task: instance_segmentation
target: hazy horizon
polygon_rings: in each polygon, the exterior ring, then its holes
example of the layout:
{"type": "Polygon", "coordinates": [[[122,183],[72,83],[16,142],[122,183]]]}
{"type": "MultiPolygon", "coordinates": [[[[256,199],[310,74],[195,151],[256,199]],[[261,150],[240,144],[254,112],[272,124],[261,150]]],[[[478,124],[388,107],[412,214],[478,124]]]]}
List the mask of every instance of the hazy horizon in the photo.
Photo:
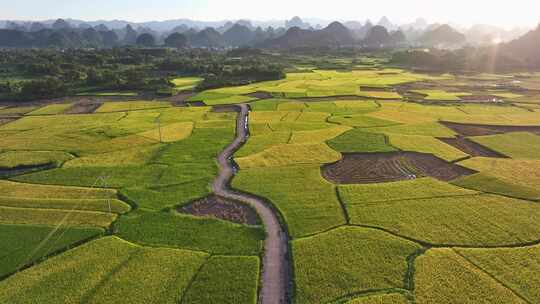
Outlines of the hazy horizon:
{"type": "Polygon", "coordinates": [[[485,1],[474,1],[456,0],[443,3],[435,3],[429,0],[389,1],[382,1],[366,4],[350,0],[336,0],[332,6],[305,0],[289,1],[282,0],[264,1],[232,0],[226,2],[214,0],[188,0],[179,2],[171,0],[156,0],[150,5],[144,0],[120,0],[112,1],[96,0],[92,2],[77,0],[58,0],[54,3],[35,0],[21,0],[3,4],[0,19],[34,21],[62,18],[80,19],[85,21],[108,20],[123,20],[133,22],[161,21],[176,19],[188,19],[204,21],[216,21],[246,19],[260,21],[285,20],[297,16],[308,19],[363,21],[369,19],[374,22],[385,16],[395,23],[405,23],[412,22],[418,18],[423,18],[432,23],[451,23],[467,26],[478,24],[488,24],[507,28],[511,27],[536,26],[540,21],[537,11],[540,5],[523,0],[515,0],[512,6],[502,3],[496,3],[485,1]]]}

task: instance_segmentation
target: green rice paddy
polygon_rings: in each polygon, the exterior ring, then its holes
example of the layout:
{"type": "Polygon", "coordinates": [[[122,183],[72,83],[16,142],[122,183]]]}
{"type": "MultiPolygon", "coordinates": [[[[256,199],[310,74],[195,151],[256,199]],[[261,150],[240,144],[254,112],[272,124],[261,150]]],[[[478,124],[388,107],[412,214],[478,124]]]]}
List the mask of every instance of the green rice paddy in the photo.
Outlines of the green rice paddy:
{"type": "MultiPolygon", "coordinates": [[[[264,198],[275,208],[289,236],[291,271],[291,303],[535,303],[540,301],[538,273],[540,229],[539,157],[540,137],[533,130],[467,138],[509,158],[480,157],[439,140],[459,136],[458,131],[445,127],[440,121],[504,126],[540,126],[540,111],[534,105],[532,92],[474,89],[474,83],[512,79],[509,75],[437,76],[384,67],[384,60],[364,58],[356,69],[341,71],[316,69],[312,63],[298,64],[299,70],[284,79],[198,92],[189,99],[190,107],[176,107],[164,100],[108,101],[107,96],[134,97],[132,92],[97,93],[103,104],[93,114],[66,114],[72,103],[31,106],[0,106],[0,119],[10,117],[0,128],[0,236],[0,303],[257,303],[263,282],[261,278],[266,227],[237,224],[214,218],[181,214],[177,210],[211,193],[211,184],[218,172],[216,155],[234,139],[236,113],[215,113],[210,106],[249,103],[249,140],[234,156],[238,171],[230,186],[264,198]],[[475,171],[446,183],[435,178],[410,176],[406,180],[394,182],[336,185],[323,178],[324,165],[341,160],[344,154],[395,152],[402,151],[427,153],[475,171]],[[496,96],[506,100],[500,104],[467,104],[460,101],[466,95],[496,96]],[[415,103],[402,100],[402,84],[426,98],[415,103]],[[426,90],[417,82],[429,82],[436,89],[426,90]],[[14,171],[26,167],[37,167],[30,171],[14,171]]],[[[366,169],[348,168],[347,174],[365,177],[391,171],[396,164],[380,167],[367,165],[366,169]]],[[[172,79],[174,93],[194,90],[202,78],[184,77],[172,79]]],[[[352,64],[334,58],[335,64],[352,64]]]]}

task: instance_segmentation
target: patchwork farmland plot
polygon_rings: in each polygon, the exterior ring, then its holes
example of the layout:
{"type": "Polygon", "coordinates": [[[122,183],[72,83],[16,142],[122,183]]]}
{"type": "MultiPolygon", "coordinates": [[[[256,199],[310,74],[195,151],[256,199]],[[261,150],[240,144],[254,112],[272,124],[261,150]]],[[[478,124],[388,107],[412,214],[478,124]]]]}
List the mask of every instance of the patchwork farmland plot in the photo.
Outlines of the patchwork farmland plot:
{"type": "Polygon", "coordinates": [[[0,303],[254,303],[271,298],[263,287],[283,283],[292,303],[536,303],[540,300],[538,275],[540,230],[539,154],[540,112],[531,103],[532,94],[518,89],[493,89],[492,83],[510,83],[510,75],[435,76],[389,68],[379,59],[345,60],[327,57],[328,64],[351,67],[346,70],[318,70],[316,62],[306,61],[284,79],[195,92],[201,78],[172,78],[172,93],[183,92],[181,107],[162,100],[107,101],[107,96],[64,104],[0,108],[0,120],[10,118],[0,128],[0,303]],[[238,110],[237,103],[249,104],[248,137],[231,159],[233,194],[264,201],[276,215],[284,233],[276,233],[261,214],[216,190],[215,178],[223,173],[215,159],[235,138],[238,110]],[[290,265],[280,277],[284,282],[266,282],[268,270],[277,270],[281,264],[290,265]],[[472,104],[478,97],[497,96],[504,103],[472,104]],[[269,239],[282,241],[276,266],[266,255],[279,247],[269,239]]]}
{"type": "Polygon", "coordinates": [[[188,291],[183,298],[182,302],[195,304],[204,303],[234,303],[257,304],[257,284],[259,272],[259,261],[257,257],[212,256],[204,265],[196,277],[188,291]]]}
{"type": "Polygon", "coordinates": [[[470,263],[477,267],[481,268],[484,272],[510,289],[517,295],[526,301],[533,303],[538,302],[540,298],[540,291],[538,288],[540,285],[540,280],[535,274],[538,270],[540,255],[540,245],[517,248],[483,249],[466,249],[458,248],[454,250],[470,263]]]}
{"type": "MultiPolygon", "coordinates": [[[[210,113],[210,108],[172,108],[167,103],[145,102],[104,103],[97,114],[29,116],[6,128],[13,137],[3,144],[7,149],[0,154],[5,168],[54,162],[59,168],[13,177],[11,181],[0,181],[1,225],[10,236],[26,239],[28,245],[2,258],[1,274],[6,275],[49,254],[55,254],[109,231],[135,243],[165,248],[152,249],[128,243],[117,238],[100,239],[67,252],[26,270],[30,272],[45,268],[56,278],[51,281],[46,273],[39,280],[34,272],[28,274],[37,280],[24,291],[32,292],[39,303],[54,303],[68,299],[92,303],[130,299],[134,303],[177,303],[209,255],[203,252],[232,256],[230,260],[224,257],[208,264],[194,288],[214,288],[213,294],[221,293],[224,303],[254,302],[257,294],[259,275],[258,256],[262,249],[263,229],[185,215],[157,211],[176,205],[184,205],[195,199],[206,196],[210,191],[209,185],[217,173],[214,157],[232,140],[235,114],[210,113]],[[246,278],[241,282],[230,280],[245,290],[231,298],[215,278],[230,272],[231,267],[246,278]],[[93,278],[75,292],[57,292],[55,297],[47,298],[48,290],[39,288],[46,285],[57,286],[60,291],[74,284],[73,276],[93,278]],[[65,268],[70,263],[95,264],[83,258],[106,259],[107,252],[116,256],[103,270],[77,266],[65,268]],[[23,146],[35,150],[19,152],[11,149],[23,146]],[[162,280],[146,274],[159,270],[162,280]],[[118,219],[133,208],[142,209],[118,219]],[[18,235],[9,227],[21,227],[18,235]],[[111,293],[111,286],[121,286],[111,293]],[[84,252],[90,246],[92,252],[84,252]]],[[[7,286],[0,297],[2,302],[23,303],[25,298],[13,288],[7,286]]],[[[29,282],[26,273],[22,272],[11,276],[1,283],[19,285],[29,282]]],[[[189,296],[190,301],[201,301],[197,291],[189,296]]]]}
{"type": "Polygon", "coordinates": [[[130,148],[123,150],[97,154],[80,157],[73,159],[65,163],[62,167],[67,168],[94,167],[125,166],[135,166],[141,164],[149,163],[158,151],[164,147],[163,145],[157,143],[152,145],[147,145],[140,147],[130,148]]]}
{"type": "Polygon", "coordinates": [[[503,135],[496,135],[481,137],[473,137],[472,140],[480,144],[509,157],[519,159],[540,159],[540,136],[529,133],[508,133],[503,135]]]}
{"type": "Polygon", "coordinates": [[[405,237],[432,244],[440,244],[460,246],[493,246],[516,245],[538,241],[540,229],[534,222],[540,214],[540,206],[536,203],[492,195],[468,195],[461,196],[381,202],[376,204],[351,204],[348,209],[352,224],[364,225],[380,228],[405,237]]]}
{"type": "Polygon", "coordinates": [[[198,77],[179,77],[181,78],[176,78],[171,80],[171,82],[175,85],[174,90],[177,92],[183,91],[190,90],[194,89],[203,79],[198,77]]]}
{"type": "Polygon", "coordinates": [[[366,131],[373,132],[389,134],[415,135],[425,136],[440,137],[453,137],[456,133],[442,125],[438,123],[421,123],[417,124],[411,124],[392,126],[388,127],[372,128],[366,130],[366,131]]]}
{"type": "Polygon", "coordinates": [[[0,181],[0,188],[3,192],[0,196],[0,206],[9,207],[47,209],[56,209],[107,212],[122,214],[131,210],[130,206],[123,202],[117,199],[116,191],[109,189],[82,188],[59,186],[52,186],[28,184],[5,181],[0,181]]]}
{"type": "Polygon", "coordinates": [[[388,70],[376,71],[357,71],[347,72],[333,71],[315,70],[309,73],[293,73],[287,75],[287,79],[253,84],[241,87],[229,88],[207,91],[208,93],[217,94],[247,94],[257,92],[265,92],[282,95],[291,98],[319,97],[338,96],[367,96],[368,98],[397,99],[401,98],[398,94],[391,92],[372,91],[359,89],[362,86],[367,87],[386,86],[428,79],[436,79],[433,77],[420,74],[416,74],[401,70],[394,70],[390,73],[387,73],[388,70]]]}
{"type": "Polygon", "coordinates": [[[192,249],[190,250],[202,251],[220,255],[259,255],[261,248],[261,242],[264,237],[264,232],[259,227],[248,227],[218,220],[209,218],[198,218],[187,215],[161,212],[149,212],[121,218],[117,224],[116,229],[119,236],[127,240],[144,245],[192,249]]]}
{"type": "Polygon", "coordinates": [[[165,108],[170,106],[170,104],[163,102],[150,102],[139,101],[135,102],[109,102],[104,104],[96,110],[96,113],[119,112],[128,111],[141,110],[161,108],[165,108]]]}
{"type": "Polygon", "coordinates": [[[302,166],[270,167],[241,170],[238,175],[233,181],[233,187],[267,198],[278,208],[283,215],[292,236],[296,237],[314,234],[344,224],[345,220],[342,209],[336,197],[334,187],[320,176],[319,165],[304,165],[302,166]]]}
{"type": "Polygon", "coordinates": [[[195,275],[205,257],[204,253],[183,250],[163,248],[150,248],[142,247],[132,254],[117,268],[104,278],[94,290],[82,297],[89,303],[100,303],[111,301],[116,302],[127,301],[131,303],[176,303],[195,275]]]}
{"type": "Polygon", "coordinates": [[[347,185],[339,186],[339,192],[342,199],[348,206],[357,205],[362,205],[366,206],[379,203],[393,201],[421,199],[439,197],[446,197],[470,195],[477,194],[478,192],[461,188],[430,178],[422,178],[418,179],[397,182],[359,185],[347,185]]]}
{"type": "MultiPolygon", "coordinates": [[[[106,177],[107,186],[120,189],[122,193],[142,207],[157,210],[180,203],[186,203],[209,193],[208,185],[218,171],[214,159],[217,154],[232,138],[233,129],[226,119],[231,117],[222,115],[214,117],[198,109],[182,111],[178,114],[188,114],[176,120],[192,119],[194,121],[215,121],[225,127],[202,127],[191,130],[193,122],[175,122],[171,114],[178,111],[165,109],[160,112],[147,112],[143,111],[131,112],[125,119],[134,116],[134,121],[127,124],[121,122],[106,126],[109,133],[121,133],[118,137],[108,140],[99,139],[97,144],[88,149],[83,157],[68,162],[63,168],[22,176],[16,179],[20,181],[45,184],[81,186],[91,186],[102,177],[106,177]],[[163,115],[163,120],[173,124],[173,131],[170,136],[166,125],[161,131],[163,141],[160,145],[159,140],[147,138],[155,135],[156,124],[144,122],[154,114],[163,115]],[[151,128],[150,134],[143,134],[149,137],[127,135],[133,132],[144,132],[144,127],[151,128]],[[125,138],[126,147],[122,148],[123,142],[118,141],[125,138]]],[[[101,115],[119,115],[113,113],[101,115]]]]}
{"type": "Polygon", "coordinates": [[[2,239],[0,243],[0,248],[2,253],[0,261],[0,277],[3,277],[35,262],[46,256],[68,247],[73,246],[77,243],[97,236],[105,232],[101,229],[97,228],[63,228],[56,230],[52,227],[42,226],[16,225],[0,224],[0,235],[2,235],[2,239]],[[52,242],[43,242],[48,239],[53,240],[52,242]]]}
{"type": "Polygon", "coordinates": [[[62,163],[73,158],[73,156],[68,154],[64,152],[48,151],[7,151],[0,154],[0,167],[7,168],[14,168],[20,166],[34,166],[51,163],[58,164],[62,163]]]}
{"type": "MultiPolygon", "coordinates": [[[[344,209],[345,220],[354,226],[368,227],[403,241],[413,241],[415,245],[457,246],[480,247],[515,246],[537,242],[539,233],[532,222],[540,216],[536,203],[506,197],[482,194],[487,188],[468,187],[462,188],[444,182],[454,180],[456,185],[462,185],[461,181],[495,170],[463,165],[476,159],[467,160],[457,165],[448,162],[467,158],[481,149],[477,145],[468,150],[438,138],[454,138],[464,141],[453,128],[437,123],[439,119],[454,119],[482,117],[486,121],[493,119],[488,115],[501,115],[497,112],[462,109],[450,107],[425,106],[389,103],[387,108],[396,110],[396,116],[383,116],[387,124],[379,125],[379,113],[392,113],[384,110],[387,104],[363,114],[338,114],[335,105],[325,101],[318,103],[305,103],[280,101],[278,107],[265,106],[252,113],[251,124],[255,134],[238,154],[239,173],[233,182],[234,187],[268,198],[281,212],[292,236],[297,303],[314,303],[334,301],[343,297],[351,297],[349,292],[322,300],[304,290],[305,286],[320,281],[325,287],[313,287],[313,294],[330,295],[330,291],[320,292],[339,281],[336,277],[321,279],[302,279],[304,268],[314,272],[315,261],[309,262],[301,268],[298,263],[313,254],[300,255],[295,244],[333,233],[332,226],[347,225],[335,220],[329,221],[329,209],[319,215],[321,205],[322,185],[305,193],[306,185],[312,184],[321,176],[314,172],[310,178],[292,173],[292,169],[307,171],[308,166],[298,166],[299,160],[292,161],[298,148],[286,153],[291,163],[252,162],[248,166],[245,160],[260,157],[266,153],[265,159],[273,159],[279,156],[276,147],[295,145],[291,139],[301,133],[305,142],[314,143],[324,141],[332,148],[343,153],[372,152],[375,158],[382,156],[381,152],[391,152],[399,149],[426,156],[403,166],[396,172],[402,181],[391,183],[375,182],[371,184],[338,186],[338,200],[344,209]],[[324,120],[353,128],[329,139],[331,132],[328,128],[309,131],[293,131],[294,123],[300,116],[295,113],[307,111],[313,104],[315,110],[330,115],[324,120]],[[422,118],[416,121],[393,119],[410,113],[422,118]],[[276,130],[270,126],[278,122],[290,121],[289,127],[276,130]],[[351,115],[356,115],[362,123],[349,123],[351,115]],[[319,198],[316,204],[309,196],[316,193],[319,198]],[[315,217],[319,219],[312,224],[310,219],[315,217]],[[274,171],[272,167],[277,165],[281,168],[274,171]],[[426,178],[422,176],[430,176],[441,179],[426,178]],[[372,122],[364,117],[373,117],[372,122]],[[497,217],[497,222],[488,220],[497,217]],[[327,223],[325,230],[321,223],[327,223]]],[[[406,303],[417,294],[408,295],[407,286],[380,287],[391,295],[398,288],[399,293],[382,298],[390,302],[406,303]]],[[[345,241],[331,246],[334,260],[326,263],[331,269],[336,270],[335,249],[345,245],[345,241]]],[[[354,300],[378,303],[383,299],[373,295],[354,300]]],[[[312,160],[313,164],[321,163],[322,152],[306,158],[312,160]]],[[[501,157],[487,147],[482,151],[485,155],[501,157]]],[[[362,170],[346,165],[351,174],[359,174],[362,170]]]]}
{"type": "Polygon", "coordinates": [[[461,92],[447,92],[440,90],[412,90],[411,92],[425,96],[423,100],[430,101],[460,101],[462,96],[467,96],[472,95],[471,93],[461,92]]]}
{"type": "Polygon", "coordinates": [[[403,279],[408,269],[407,258],[421,247],[416,244],[379,231],[355,227],[340,228],[311,237],[299,239],[292,242],[297,296],[297,303],[328,303],[363,291],[405,288],[403,279]]]}
{"type": "Polygon", "coordinates": [[[88,301],[92,303],[101,303],[103,295],[108,299],[120,299],[125,300],[127,296],[134,303],[176,303],[197,270],[204,262],[208,255],[204,253],[185,251],[173,249],[153,249],[137,246],[121,240],[115,237],[107,237],[81,246],[7,279],[0,283],[0,301],[7,303],[27,303],[29,296],[41,303],[59,303],[88,301]],[[161,276],[166,282],[149,279],[148,274],[161,276]],[[122,279],[137,278],[128,285],[122,284],[122,279]],[[116,286],[116,282],[120,285],[112,291],[110,286],[116,286]]]}
{"type": "Polygon", "coordinates": [[[117,214],[91,211],[80,211],[48,209],[26,208],[4,207],[0,207],[0,223],[9,224],[21,224],[44,225],[49,225],[54,226],[60,223],[67,226],[90,227],[101,227],[106,228],[117,218],[117,214]]]}
{"type": "Polygon", "coordinates": [[[454,183],[461,186],[481,191],[500,194],[520,198],[536,200],[540,199],[540,192],[537,186],[540,181],[540,177],[538,169],[540,165],[540,161],[534,160],[521,160],[505,159],[483,158],[473,158],[459,163],[462,165],[480,172],[481,173],[477,174],[457,180],[454,183]]]}
{"type": "Polygon", "coordinates": [[[359,114],[354,114],[352,115],[345,115],[332,117],[327,121],[334,123],[340,124],[348,126],[361,128],[378,127],[382,127],[394,125],[398,123],[391,121],[382,119],[375,117],[359,114]]]}
{"type": "Polygon", "coordinates": [[[26,114],[27,115],[52,115],[61,114],[72,106],[72,104],[71,103],[68,103],[64,104],[54,104],[43,107],[26,114]]]}
{"type": "Polygon", "coordinates": [[[339,136],[327,141],[328,145],[335,150],[343,153],[347,153],[359,152],[364,153],[387,152],[392,152],[397,150],[390,145],[386,136],[382,134],[370,133],[364,131],[360,129],[352,129],[339,136]]]}
{"type": "Polygon", "coordinates": [[[423,256],[419,257],[415,263],[415,298],[418,303],[466,303],[472,301],[476,303],[527,303],[518,296],[511,290],[507,288],[481,269],[470,263],[463,257],[451,249],[431,249],[423,256]]]}
{"type": "Polygon", "coordinates": [[[242,170],[256,167],[275,167],[296,164],[322,163],[336,161],[339,159],[339,153],[331,149],[326,144],[290,144],[286,145],[279,145],[269,148],[262,152],[241,158],[237,158],[236,161],[242,170]]]}
{"type": "Polygon", "coordinates": [[[35,106],[22,106],[20,107],[10,107],[0,108],[0,116],[4,116],[21,115],[28,113],[38,108],[35,106]]]}
{"type": "Polygon", "coordinates": [[[414,151],[428,154],[432,154],[441,159],[448,161],[453,161],[466,158],[468,155],[454,147],[444,143],[434,137],[415,135],[407,135],[389,134],[389,140],[392,145],[399,149],[406,151],[414,151]]]}
{"type": "Polygon", "coordinates": [[[350,130],[352,128],[345,126],[338,126],[325,129],[312,131],[301,131],[293,132],[289,140],[289,143],[296,144],[303,144],[320,143],[321,141],[334,139],[336,137],[350,130]]]}

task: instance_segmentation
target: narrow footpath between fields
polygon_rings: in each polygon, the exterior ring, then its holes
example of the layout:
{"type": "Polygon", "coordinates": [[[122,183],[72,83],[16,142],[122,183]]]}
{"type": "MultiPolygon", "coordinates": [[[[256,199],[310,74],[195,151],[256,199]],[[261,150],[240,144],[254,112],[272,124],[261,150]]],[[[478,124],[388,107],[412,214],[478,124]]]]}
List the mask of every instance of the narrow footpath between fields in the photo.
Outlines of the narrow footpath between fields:
{"type": "Polygon", "coordinates": [[[246,142],[248,137],[248,123],[249,109],[247,105],[239,105],[240,109],[237,119],[236,136],[233,142],[222,151],[218,156],[218,161],[220,169],[219,173],[213,184],[213,190],[216,195],[226,198],[246,203],[253,207],[259,215],[265,227],[267,234],[264,249],[265,251],[262,263],[261,286],[260,290],[259,303],[264,304],[269,304],[288,303],[288,293],[290,266],[290,262],[288,256],[288,237],[286,232],[281,225],[278,219],[278,215],[266,201],[258,197],[231,189],[229,185],[235,174],[235,168],[233,167],[232,158],[235,152],[241,148],[246,142]]]}

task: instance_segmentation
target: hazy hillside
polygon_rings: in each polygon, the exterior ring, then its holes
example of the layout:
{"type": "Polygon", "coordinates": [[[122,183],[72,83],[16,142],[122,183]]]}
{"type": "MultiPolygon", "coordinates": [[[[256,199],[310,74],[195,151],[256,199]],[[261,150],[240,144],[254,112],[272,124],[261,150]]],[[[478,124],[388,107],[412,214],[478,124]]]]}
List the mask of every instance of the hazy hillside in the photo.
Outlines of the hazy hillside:
{"type": "Polygon", "coordinates": [[[459,32],[450,26],[445,24],[437,27],[426,32],[418,40],[422,45],[441,47],[458,47],[463,45],[466,41],[465,35],[459,32]]]}
{"type": "Polygon", "coordinates": [[[307,30],[296,27],[291,28],[281,37],[267,41],[261,45],[264,47],[273,48],[300,48],[311,47],[316,48],[334,46],[345,46],[354,44],[355,40],[354,40],[352,32],[342,24],[338,22],[333,22],[325,28],[320,30],[307,30]]]}
{"type": "MultiPolygon", "coordinates": [[[[459,30],[447,24],[431,24],[420,18],[413,23],[398,25],[385,16],[375,24],[369,21],[326,22],[322,20],[312,19],[308,22],[297,16],[289,20],[266,22],[248,20],[205,22],[186,19],[137,23],[117,20],[84,22],[79,20],[67,19],[48,20],[40,22],[8,21],[0,21],[0,47],[29,48],[107,48],[121,46],[136,45],[139,37],[144,34],[147,41],[143,46],[177,45],[183,47],[210,48],[231,48],[248,46],[283,49],[308,48],[364,47],[369,48],[390,48],[410,46],[419,47],[433,47],[445,49],[456,49],[466,45],[479,46],[490,45],[499,41],[503,42],[518,38],[523,29],[505,30],[494,26],[478,25],[459,30]],[[168,38],[186,42],[178,44],[164,43],[168,38]],[[325,28],[320,24],[328,24],[325,28]]],[[[528,48],[526,44],[519,48],[528,48]]]]}
{"type": "Polygon", "coordinates": [[[502,46],[502,51],[506,54],[514,58],[518,58],[523,62],[530,65],[539,66],[540,68],[540,25],[534,30],[529,32],[523,36],[506,44],[502,46]]]}

